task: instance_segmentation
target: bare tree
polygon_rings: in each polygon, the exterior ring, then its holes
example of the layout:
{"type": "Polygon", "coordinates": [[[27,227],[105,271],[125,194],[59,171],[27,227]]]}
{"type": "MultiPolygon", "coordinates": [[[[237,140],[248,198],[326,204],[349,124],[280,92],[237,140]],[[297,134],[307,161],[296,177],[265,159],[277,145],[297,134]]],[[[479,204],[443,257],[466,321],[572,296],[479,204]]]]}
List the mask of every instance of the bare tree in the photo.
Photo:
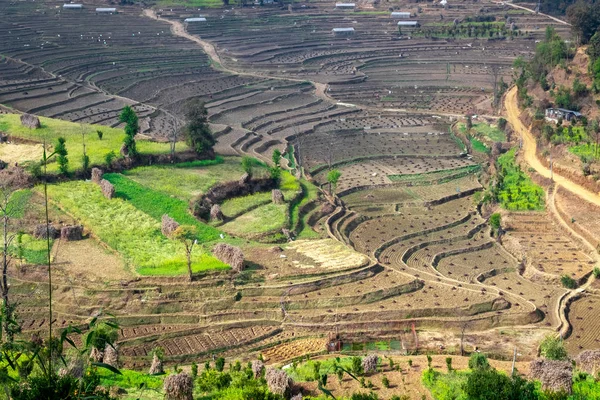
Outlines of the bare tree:
{"type": "Polygon", "coordinates": [[[23,212],[26,202],[14,194],[20,189],[28,185],[28,179],[22,168],[14,168],[0,171],[0,217],[2,221],[2,237],[3,241],[2,252],[2,276],[0,282],[0,290],[2,298],[2,312],[1,316],[2,322],[3,341],[12,341],[15,333],[14,329],[13,316],[14,305],[9,302],[8,270],[12,260],[10,252],[11,246],[18,233],[11,225],[11,221],[15,219],[23,212]]]}
{"type": "Polygon", "coordinates": [[[460,329],[461,333],[460,340],[460,348],[461,356],[464,356],[464,339],[466,332],[470,325],[470,321],[469,320],[465,318],[461,318],[460,323],[460,329]]]}

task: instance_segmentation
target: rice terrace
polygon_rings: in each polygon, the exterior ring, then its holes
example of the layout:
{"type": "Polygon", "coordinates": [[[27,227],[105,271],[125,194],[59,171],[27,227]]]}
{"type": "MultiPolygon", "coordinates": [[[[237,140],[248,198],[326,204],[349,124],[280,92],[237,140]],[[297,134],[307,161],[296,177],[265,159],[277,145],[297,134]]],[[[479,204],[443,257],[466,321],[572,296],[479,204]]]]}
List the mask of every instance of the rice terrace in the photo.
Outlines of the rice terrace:
{"type": "Polygon", "coordinates": [[[366,399],[574,399],[600,399],[600,54],[600,4],[593,1],[362,0],[352,3],[317,0],[86,0],[68,3],[51,0],[0,0],[0,217],[2,221],[2,275],[0,279],[0,399],[366,399]]]}

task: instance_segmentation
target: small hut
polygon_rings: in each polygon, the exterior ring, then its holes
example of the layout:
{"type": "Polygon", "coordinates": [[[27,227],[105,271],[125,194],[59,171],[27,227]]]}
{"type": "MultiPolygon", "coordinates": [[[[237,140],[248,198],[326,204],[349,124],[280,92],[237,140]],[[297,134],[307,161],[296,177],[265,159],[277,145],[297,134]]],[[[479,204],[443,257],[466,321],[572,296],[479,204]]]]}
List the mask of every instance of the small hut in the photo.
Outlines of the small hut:
{"type": "Polygon", "coordinates": [[[407,19],[411,17],[411,13],[409,12],[392,12],[391,14],[391,18],[398,19],[407,19]]]}
{"type": "Polygon", "coordinates": [[[82,9],[83,7],[83,5],[82,4],[68,3],[63,5],[63,9],[73,9],[77,10],[78,9],[82,9]]]}
{"type": "Polygon", "coordinates": [[[355,33],[355,29],[351,27],[349,28],[333,28],[332,31],[335,36],[345,36],[352,35],[355,33]]]}
{"type": "Polygon", "coordinates": [[[397,22],[398,27],[419,27],[419,25],[418,21],[398,21],[398,24],[397,22]]]}
{"type": "Polygon", "coordinates": [[[346,10],[350,9],[354,9],[356,5],[355,3],[336,3],[335,7],[337,8],[335,9],[342,9],[346,10]]]}
{"type": "Polygon", "coordinates": [[[117,13],[117,9],[115,8],[101,7],[95,9],[96,13],[110,14],[117,13]]]}

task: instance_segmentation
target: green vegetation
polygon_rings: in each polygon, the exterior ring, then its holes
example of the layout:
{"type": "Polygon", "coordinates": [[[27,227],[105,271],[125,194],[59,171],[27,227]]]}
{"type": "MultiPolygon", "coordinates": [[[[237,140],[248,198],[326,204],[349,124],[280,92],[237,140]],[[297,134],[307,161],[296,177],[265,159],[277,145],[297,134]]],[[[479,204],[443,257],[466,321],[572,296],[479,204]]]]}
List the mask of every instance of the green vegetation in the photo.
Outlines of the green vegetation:
{"type": "Polygon", "coordinates": [[[190,99],[186,106],[185,115],[187,122],[183,129],[184,135],[187,145],[197,153],[200,154],[211,151],[216,141],[211,132],[208,123],[208,114],[203,102],[198,98],[190,99]]]}
{"type": "MultiPolygon", "coordinates": [[[[504,142],[507,140],[505,132],[499,127],[493,126],[483,122],[472,125],[471,132],[475,136],[482,136],[490,141],[495,142],[504,142]]],[[[466,124],[462,123],[458,123],[458,128],[461,133],[467,134],[468,132],[466,124]]],[[[504,124],[507,122],[504,120],[504,124]]]]}
{"type": "MultiPolygon", "coordinates": [[[[49,144],[56,142],[59,137],[64,137],[70,157],[74,160],[81,160],[83,156],[82,130],[86,131],[86,152],[90,160],[90,165],[103,165],[107,154],[112,151],[118,154],[126,134],[122,129],[110,128],[105,126],[80,124],[54,119],[40,117],[42,127],[38,129],[30,129],[22,126],[18,115],[14,114],[0,115],[0,130],[16,137],[41,142],[45,140],[49,144]],[[102,128],[103,135],[101,140],[95,135],[89,134],[97,131],[102,128]]],[[[137,140],[137,150],[142,154],[169,154],[169,144],[141,140],[137,140]]],[[[48,172],[58,172],[59,166],[57,162],[51,161],[48,165],[48,172]]],[[[176,149],[180,152],[188,147],[182,142],[177,144],[176,149]]]]}
{"type": "Polygon", "coordinates": [[[218,183],[240,178],[243,173],[239,162],[239,158],[222,158],[218,157],[216,161],[212,161],[203,165],[199,165],[201,162],[186,163],[182,164],[140,167],[124,172],[124,175],[143,186],[166,195],[175,197],[187,202],[196,196],[206,192],[211,187],[218,183]],[[172,179],[176,173],[177,179],[172,179]]]}
{"type": "MultiPolygon", "coordinates": [[[[117,197],[109,201],[103,196],[99,187],[91,182],[76,181],[48,186],[49,198],[63,210],[76,218],[102,241],[121,254],[126,262],[135,267],[141,275],[178,275],[186,272],[186,261],[180,244],[164,237],[161,233],[159,220],[138,209],[130,202],[117,197]]],[[[228,267],[214,258],[202,253],[199,246],[192,256],[192,268],[194,272],[217,269],[224,269],[228,267]]],[[[213,228],[206,227],[206,235],[212,235],[213,228]]],[[[138,204],[146,205],[142,200],[138,200],[138,204]]]]}
{"type": "Polygon", "coordinates": [[[567,275],[563,275],[561,278],[561,283],[565,288],[572,289],[576,289],[578,285],[577,284],[576,280],[567,275]]]}
{"type": "Polygon", "coordinates": [[[513,148],[509,151],[498,158],[498,175],[497,184],[493,189],[493,194],[501,206],[509,210],[540,210],[544,208],[545,198],[545,194],[542,188],[534,184],[531,180],[521,169],[516,163],[515,159],[516,149],[513,148]]]}
{"type": "Polygon", "coordinates": [[[256,193],[251,195],[229,199],[225,201],[221,204],[221,210],[225,216],[230,217],[238,215],[260,206],[268,204],[271,202],[271,192],[264,192],[262,193],[256,193]]]}
{"type": "Polygon", "coordinates": [[[259,207],[225,224],[221,227],[223,231],[233,234],[240,235],[249,235],[265,233],[280,229],[285,225],[288,208],[287,204],[275,204],[271,203],[259,207]]]}
{"type": "Polygon", "coordinates": [[[184,201],[153,190],[143,186],[123,175],[119,174],[104,174],[104,178],[110,182],[115,186],[115,196],[125,200],[139,210],[147,214],[159,222],[164,214],[168,215],[179,223],[194,226],[197,230],[197,239],[202,242],[216,240],[219,236],[219,231],[211,226],[202,223],[195,218],[188,210],[188,203],[184,201]]]}
{"type": "Polygon", "coordinates": [[[414,184],[424,183],[434,181],[441,183],[451,180],[460,178],[470,174],[478,172],[481,168],[481,166],[477,164],[453,169],[443,170],[417,174],[388,175],[389,179],[394,182],[411,182],[414,184]]]}
{"type": "Polygon", "coordinates": [[[132,157],[136,157],[138,153],[135,140],[135,137],[139,131],[139,121],[137,115],[131,106],[125,106],[119,116],[119,121],[126,124],[124,131],[125,133],[125,137],[123,141],[124,144],[125,154],[132,157]]]}
{"type": "Polygon", "coordinates": [[[540,345],[540,352],[542,356],[548,359],[555,360],[563,360],[567,359],[568,355],[563,343],[562,339],[553,335],[548,335],[543,340],[540,345]]]}
{"type": "Polygon", "coordinates": [[[490,152],[490,149],[482,142],[473,136],[469,136],[469,140],[471,144],[474,151],[482,153],[486,153],[486,154],[490,152]]]}

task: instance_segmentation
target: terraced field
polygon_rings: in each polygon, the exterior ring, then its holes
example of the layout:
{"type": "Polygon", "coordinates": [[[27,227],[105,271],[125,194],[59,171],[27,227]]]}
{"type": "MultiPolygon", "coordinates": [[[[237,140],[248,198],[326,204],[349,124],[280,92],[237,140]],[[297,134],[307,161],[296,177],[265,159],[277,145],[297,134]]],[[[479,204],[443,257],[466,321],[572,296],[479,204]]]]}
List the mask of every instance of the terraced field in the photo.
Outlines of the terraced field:
{"type": "MultiPolygon", "coordinates": [[[[471,112],[490,112],[494,77],[508,79],[514,58],[530,55],[548,20],[539,15],[509,14],[516,27],[512,35],[443,37],[443,25],[478,13],[495,15],[498,23],[507,24],[506,7],[495,3],[454,5],[446,9],[434,4],[406,4],[423,26],[421,30],[399,33],[385,6],[369,12],[331,10],[332,5],[321,1],[292,6],[292,13],[274,6],[206,10],[207,24],[186,25],[187,32],[215,48],[221,63],[206,54],[196,42],[172,32],[170,23],[143,16],[140,7],[121,7],[117,15],[96,15],[90,6],[78,11],[62,11],[60,2],[8,3],[0,16],[0,103],[13,109],[78,122],[120,126],[117,116],[123,105],[132,105],[141,117],[142,133],[164,141],[181,124],[183,103],[194,97],[205,102],[219,155],[249,155],[270,164],[273,149],[284,152],[284,166],[311,179],[324,190],[303,203],[286,193],[286,204],[270,205],[268,191],[251,199],[252,205],[241,209],[239,198],[221,204],[228,220],[216,227],[214,238],[226,233],[245,251],[246,269],[238,274],[222,271],[207,273],[191,283],[180,277],[139,276],[134,269],[124,268],[108,248],[113,265],[105,271],[72,270],[74,257],[58,258],[55,291],[56,326],[79,325],[103,309],[116,313],[121,324],[119,342],[124,365],[142,368],[150,362],[148,354],[156,346],[164,347],[167,363],[206,359],[215,354],[252,359],[261,351],[269,362],[284,362],[304,354],[324,351],[324,337],[334,332],[347,341],[403,336],[405,351],[438,350],[437,341],[417,340],[423,333],[444,331],[456,335],[467,325],[493,342],[501,329],[550,331],[561,324],[562,274],[582,281],[594,268],[594,260],[546,213],[512,213],[503,217],[508,232],[501,242],[492,237],[486,213],[480,206],[484,168],[466,155],[449,128],[456,116],[471,112]],[[342,173],[333,201],[326,184],[328,170],[337,169],[342,173]],[[302,239],[286,244],[280,228],[297,226],[302,239]],[[331,35],[332,28],[352,25],[357,34],[344,38],[331,35]],[[265,233],[280,235],[270,244],[256,242],[265,233]]],[[[210,172],[146,166],[123,175],[182,207],[187,218],[187,202],[222,180],[239,180],[242,170],[228,158],[213,181],[210,172]]],[[[25,332],[32,333],[48,325],[47,310],[41,303],[48,287],[42,270],[33,264],[15,268],[13,286],[25,332]]],[[[569,349],[593,347],[596,337],[577,318],[588,318],[581,298],[572,304],[569,317],[574,326],[569,349]]],[[[193,11],[177,8],[160,13],[162,18],[179,23],[193,11]]],[[[308,191],[301,180],[291,194],[308,191]]],[[[160,215],[151,217],[157,234],[160,215]]],[[[563,213],[570,215],[568,198],[563,213]]],[[[101,246],[92,235],[88,242],[101,246]]],[[[483,349],[502,352],[507,348],[483,349]]]]}

